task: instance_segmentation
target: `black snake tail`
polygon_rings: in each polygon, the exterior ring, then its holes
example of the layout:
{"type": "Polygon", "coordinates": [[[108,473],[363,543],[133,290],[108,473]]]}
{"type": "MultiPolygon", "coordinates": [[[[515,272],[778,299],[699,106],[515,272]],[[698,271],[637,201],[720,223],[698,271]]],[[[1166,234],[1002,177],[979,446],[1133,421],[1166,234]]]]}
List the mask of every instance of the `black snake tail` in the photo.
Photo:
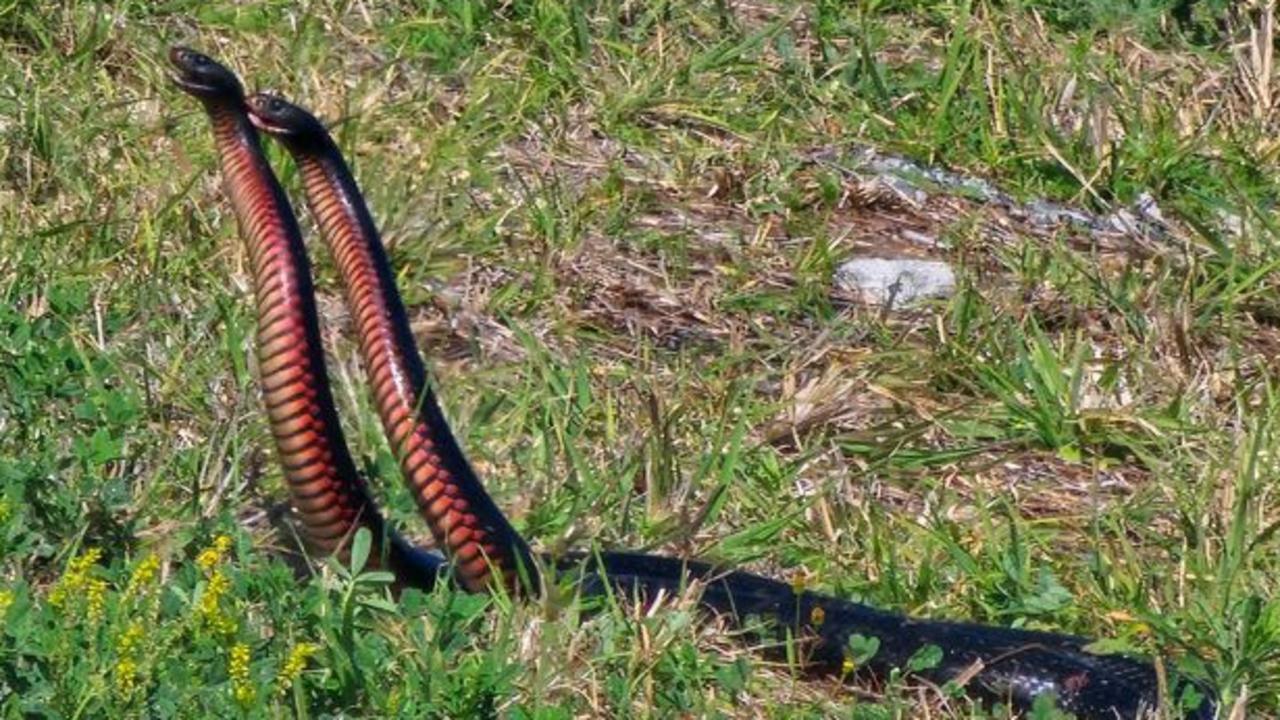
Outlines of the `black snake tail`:
{"type": "MultiPolygon", "coordinates": [[[[562,573],[580,573],[583,595],[601,594],[609,586],[623,594],[650,597],[660,591],[677,593],[694,578],[704,583],[700,605],[739,622],[755,617],[772,624],[778,634],[774,639],[796,638],[809,669],[840,673],[848,669],[850,639],[857,635],[878,640],[879,651],[854,672],[874,679],[886,677],[895,669],[905,669],[916,654],[932,644],[941,651],[941,660],[931,668],[915,671],[921,678],[940,685],[967,675],[966,693],[990,702],[1007,703],[1021,711],[1029,710],[1039,696],[1052,693],[1059,708],[1083,718],[1105,720],[1145,718],[1159,705],[1159,683],[1154,667],[1145,661],[1117,655],[1098,654],[1087,651],[1088,639],[1072,636],[967,623],[921,620],[812,592],[798,592],[788,584],[741,571],[722,571],[707,564],[636,553],[608,552],[560,561],[562,573]]],[[[1207,720],[1214,718],[1215,704],[1201,688],[1202,701],[1184,717],[1207,720]]]]}

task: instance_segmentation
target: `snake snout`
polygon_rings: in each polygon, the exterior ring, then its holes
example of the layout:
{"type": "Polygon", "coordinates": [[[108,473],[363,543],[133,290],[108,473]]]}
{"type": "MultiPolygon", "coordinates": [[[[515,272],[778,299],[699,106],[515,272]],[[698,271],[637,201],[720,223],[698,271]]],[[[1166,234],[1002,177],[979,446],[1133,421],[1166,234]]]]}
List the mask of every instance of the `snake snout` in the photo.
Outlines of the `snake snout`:
{"type": "Polygon", "coordinates": [[[244,94],[243,87],[237,77],[233,72],[210,57],[185,46],[172,46],[168,53],[170,62],[177,72],[172,76],[173,82],[190,94],[207,99],[223,99],[240,100],[244,94]]]}
{"type": "Polygon", "coordinates": [[[277,96],[266,93],[257,93],[246,99],[250,121],[261,131],[274,135],[290,135],[290,129],[284,121],[285,108],[288,104],[277,96]]]}
{"type": "Polygon", "coordinates": [[[249,97],[246,102],[248,107],[251,122],[262,131],[286,141],[302,142],[308,139],[314,141],[323,138],[325,133],[323,125],[311,113],[273,93],[260,92],[249,97]]]}

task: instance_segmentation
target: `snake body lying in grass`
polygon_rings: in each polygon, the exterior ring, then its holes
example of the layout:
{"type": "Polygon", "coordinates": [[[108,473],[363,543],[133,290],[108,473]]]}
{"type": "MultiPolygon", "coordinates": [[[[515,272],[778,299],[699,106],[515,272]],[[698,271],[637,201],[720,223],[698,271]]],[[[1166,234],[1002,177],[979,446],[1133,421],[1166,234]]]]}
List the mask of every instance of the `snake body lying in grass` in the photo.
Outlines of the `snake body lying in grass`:
{"type": "MultiPolygon", "coordinates": [[[[741,624],[755,617],[781,641],[772,645],[780,653],[789,641],[805,668],[849,674],[851,638],[875,638],[880,648],[852,672],[873,682],[909,665],[926,647],[937,647],[941,657],[915,674],[935,684],[959,681],[967,694],[1027,711],[1039,696],[1052,695],[1060,708],[1084,718],[1137,718],[1158,705],[1160,684],[1154,666],[1142,660],[1090,653],[1082,637],[963,623],[921,620],[812,592],[798,592],[790,585],[741,571],[725,571],[703,563],[637,553],[608,552],[534,561],[523,541],[483,490],[429,391],[386,256],[370,214],[341,153],[321,123],[302,108],[270,95],[245,99],[235,74],[196,52],[178,48],[171,55],[182,88],[202,101],[211,119],[229,195],[251,255],[256,282],[264,400],[292,496],[313,546],[324,552],[359,523],[383,533],[382,521],[355,472],[342,440],[324,372],[307,259],[289,205],[263,156],[252,124],[283,141],[301,168],[307,198],[341,271],[381,420],[423,514],[448,560],[417,551],[390,534],[387,563],[406,583],[430,588],[448,561],[459,584],[473,590],[496,586],[537,591],[535,566],[554,568],[556,580],[574,584],[585,597],[614,592],[642,598],[682,591],[695,579],[701,587],[699,606],[741,624]]],[[[1204,699],[1186,717],[1212,718],[1214,705],[1204,699]]]]}

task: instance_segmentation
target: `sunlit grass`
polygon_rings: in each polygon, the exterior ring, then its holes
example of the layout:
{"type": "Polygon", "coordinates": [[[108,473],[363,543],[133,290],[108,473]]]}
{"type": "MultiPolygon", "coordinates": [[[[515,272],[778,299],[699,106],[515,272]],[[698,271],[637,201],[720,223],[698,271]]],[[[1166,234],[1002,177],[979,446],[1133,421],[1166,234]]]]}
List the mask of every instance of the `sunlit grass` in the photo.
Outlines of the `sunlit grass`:
{"type": "MultiPolygon", "coordinates": [[[[873,691],[806,679],[761,658],[677,601],[650,614],[615,602],[592,614],[572,597],[527,604],[441,592],[390,597],[382,576],[321,564],[316,577],[296,577],[280,560],[291,534],[275,522],[283,490],[257,397],[246,262],[219,180],[206,122],[196,105],[168,85],[162,53],[178,41],[225,59],[254,88],[277,88],[330,120],[379,221],[449,417],[497,501],[541,550],[600,545],[706,557],[909,613],[1079,632],[1203,677],[1250,718],[1280,714],[1277,476],[1277,123],[1261,3],[873,2],[318,2],[303,3],[12,3],[0,7],[0,704],[6,716],[241,715],[918,717],[925,702],[937,716],[986,717],[987,711],[896,684],[873,691]],[[999,207],[876,192],[855,156],[865,145],[987,179],[1022,203],[1046,199],[1105,216],[1150,195],[1171,225],[1164,238],[1034,228],[999,207]],[[854,305],[830,289],[833,270],[846,258],[906,249],[955,263],[961,284],[955,297],[904,313],[854,305]]],[[[412,535],[423,536],[373,413],[328,258],[312,243],[333,375],[352,443],[390,516],[412,535]]],[[[296,190],[292,165],[272,146],[276,170],[296,190]]]]}

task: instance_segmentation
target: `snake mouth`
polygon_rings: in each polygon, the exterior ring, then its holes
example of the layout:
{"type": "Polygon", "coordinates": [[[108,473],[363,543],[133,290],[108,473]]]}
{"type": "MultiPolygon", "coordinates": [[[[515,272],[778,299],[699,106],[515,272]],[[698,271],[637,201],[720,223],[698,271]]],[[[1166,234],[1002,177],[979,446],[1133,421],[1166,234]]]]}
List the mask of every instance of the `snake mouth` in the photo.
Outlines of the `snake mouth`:
{"type": "Polygon", "coordinates": [[[259,130],[273,136],[287,136],[292,135],[294,131],[288,127],[270,122],[257,113],[251,110],[248,116],[251,123],[259,130]]]}
{"type": "Polygon", "coordinates": [[[208,56],[186,47],[174,46],[169,50],[169,59],[174,68],[170,78],[174,84],[187,93],[202,99],[214,100],[218,99],[235,101],[242,100],[244,93],[242,84],[233,72],[208,56]]]}
{"type": "Polygon", "coordinates": [[[281,139],[298,138],[315,136],[317,128],[323,129],[318,120],[301,108],[272,93],[257,93],[246,99],[250,120],[254,126],[263,132],[281,139]]]}
{"type": "Polygon", "coordinates": [[[219,88],[212,85],[199,83],[179,74],[172,74],[169,79],[178,87],[189,93],[197,95],[215,94],[219,88]]]}

